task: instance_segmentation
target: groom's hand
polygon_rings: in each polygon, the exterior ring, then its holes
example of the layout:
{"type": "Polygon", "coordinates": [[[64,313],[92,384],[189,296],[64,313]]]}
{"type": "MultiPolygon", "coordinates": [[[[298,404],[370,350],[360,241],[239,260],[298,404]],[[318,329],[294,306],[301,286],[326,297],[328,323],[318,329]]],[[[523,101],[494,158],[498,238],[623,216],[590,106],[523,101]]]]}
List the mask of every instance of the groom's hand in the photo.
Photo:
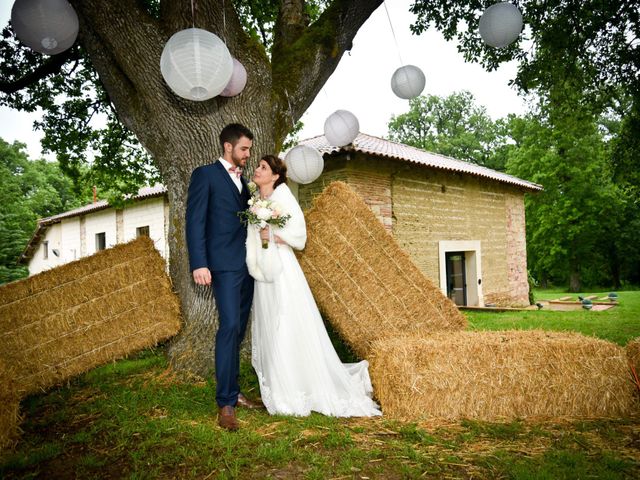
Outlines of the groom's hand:
{"type": "Polygon", "coordinates": [[[199,285],[211,285],[211,274],[209,268],[203,267],[193,270],[193,278],[195,283],[199,285]]]}

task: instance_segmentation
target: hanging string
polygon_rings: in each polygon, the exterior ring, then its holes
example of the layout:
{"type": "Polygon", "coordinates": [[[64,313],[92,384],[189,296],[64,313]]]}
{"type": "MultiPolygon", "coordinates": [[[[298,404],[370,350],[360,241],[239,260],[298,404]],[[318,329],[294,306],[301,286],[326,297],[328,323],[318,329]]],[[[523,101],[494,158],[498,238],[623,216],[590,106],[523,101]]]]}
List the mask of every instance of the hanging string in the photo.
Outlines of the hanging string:
{"type": "Polygon", "coordinates": [[[401,56],[400,51],[396,37],[392,23],[390,17],[387,6],[385,1],[383,1],[383,3],[390,26],[392,34],[396,47],[400,61],[400,65],[404,65],[404,63],[401,56]]]}
{"type": "Polygon", "coordinates": [[[194,5],[196,0],[191,0],[191,4],[192,20],[192,28],[195,28],[195,5],[194,5]]]}

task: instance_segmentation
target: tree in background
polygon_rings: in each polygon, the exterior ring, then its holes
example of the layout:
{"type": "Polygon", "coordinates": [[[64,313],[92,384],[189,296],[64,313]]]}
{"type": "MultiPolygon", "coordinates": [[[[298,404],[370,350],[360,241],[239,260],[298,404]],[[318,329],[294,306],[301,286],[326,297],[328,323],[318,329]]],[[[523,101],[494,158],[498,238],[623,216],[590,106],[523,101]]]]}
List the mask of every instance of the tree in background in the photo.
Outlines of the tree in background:
{"type": "Polygon", "coordinates": [[[433,152],[500,170],[504,168],[504,159],[494,155],[499,139],[499,125],[489,117],[484,106],[476,106],[473,94],[467,91],[460,91],[444,97],[434,95],[420,96],[410,100],[408,112],[392,117],[388,125],[389,137],[393,140],[433,152]]]}
{"type": "Polygon", "coordinates": [[[74,191],[72,181],[61,173],[58,163],[42,160],[30,161],[24,151],[25,145],[20,143],[9,144],[0,139],[0,203],[0,284],[26,277],[28,273],[26,267],[17,265],[17,261],[34,231],[38,219],[51,216],[81,205],[81,200],[74,191]]]}
{"type": "Polygon", "coordinates": [[[582,71],[578,88],[582,95],[596,101],[609,98],[611,92],[623,88],[632,96],[640,96],[640,17],[637,2],[626,0],[584,0],[580,1],[554,0],[519,0],[516,4],[521,11],[526,28],[518,40],[506,48],[496,49],[488,46],[481,40],[478,30],[480,14],[496,0],[470,0],[453,2],[449,0],[416,0],[410,9],[418,17],[411,30],[420,34],[432,25],[442,32],[447,40],[457,39],[459,50],[468,61],[479,62],[488,70],[495,70],[502,62],[518,60],[518,71],[514,84],[522,91],[549,91],[571,73],[575,65],[580,65],[582,71]]]}
{"type": "Polygon", "coordinates": [[[543,185],[545,191],[526,197],[527,239],[529,268],[544,285],[548,279],[568,284],[570,292],[580,291],[584,283],[598,286],[611,281],[610,271],[603,244],[611,241],[611,232],[617,228],[623,198],[613,181],[604,135],[598,124],[598,117],[574,90],[574,86],[568,81],[564,88],[554,89],[542,99],[539,111],[521,119],[514,118],[511,122],[513,136],[519,140],[519,146],[510,152],[507,167],[507,172],[543,185]]]}
{"type": "Polygon", "coordinates": [[[621,110],[616,117],[614,132],[608,148],[614,181],[619,190],[622,200],[617,217],[619,221],[616,227],[616,235],[607,242],[607,249],[612,267],[611,274],[614,280],[614,287],[618,288],[625,283],[640,284],[640,242],[638,242],[638,233],[640,229],[640,98],[631,99],[626,97],[621,103],[621,110]]]}

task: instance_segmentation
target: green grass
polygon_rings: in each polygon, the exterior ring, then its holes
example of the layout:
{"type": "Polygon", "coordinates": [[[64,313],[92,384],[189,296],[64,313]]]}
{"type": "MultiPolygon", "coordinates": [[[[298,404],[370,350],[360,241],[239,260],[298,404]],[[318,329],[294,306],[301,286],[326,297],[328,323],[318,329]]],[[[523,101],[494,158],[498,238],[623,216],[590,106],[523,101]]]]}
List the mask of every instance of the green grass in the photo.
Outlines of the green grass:
{"type": "MultiPolygon", "coordinates": [[[[542,310],[495,312],[465,311],[471,330],[500,330],[523,329],[537,329],[561,331],[574,331],[608,340],[624,346],[630,340],[640,335],[640,292],[636,291],[618,292],[619,298],[619,305],[606,311],[590,311],[581,309],[576,311],[560,311],[542,310]]],[[[548,300],[571,295],[559,290],[536,290],[535,295],[536,300],[548,300]]],[[[586,292],[572,295],[575,299],[577,295],[586,296],[593,295],[606,296],[608,292],[586,292]]]]}
{"type": "MultiPolygon", "coordinates": [[[[215,479],[258,478],[343,479],[479,478],[544,479],[571,478],[640,478],[640,422],[638,418],[535,422],[516,419],[504,422],[483,422],[468,420],[452,423],[406,423],[384,419],[339,419],[313,414],[305,418],[268,415],[265,411],[238,410],[242,430],[233,434],[217,427],[214,403],[215,387],[212,382],[181,383],[164,374],[168,365],[161,350],[150,349],[131,358],[100,367],[71,381],[67,386],[23,400],[23,432],[15,450],[0,453],[0,478],[13,479],[34,478],[215,479]]],[[[620,292],[620,306],[606,312],[567,312],[465,313],[474,329],[537,328],[580,331],[621,343],[640,334],[640,292],[620,292]]],[[[242,388],[256,396],[257,382],[249,364],[242,363],[242,388]]],[[[538,292],[538,298],[557,298],[559,292],[538,292]]]]}

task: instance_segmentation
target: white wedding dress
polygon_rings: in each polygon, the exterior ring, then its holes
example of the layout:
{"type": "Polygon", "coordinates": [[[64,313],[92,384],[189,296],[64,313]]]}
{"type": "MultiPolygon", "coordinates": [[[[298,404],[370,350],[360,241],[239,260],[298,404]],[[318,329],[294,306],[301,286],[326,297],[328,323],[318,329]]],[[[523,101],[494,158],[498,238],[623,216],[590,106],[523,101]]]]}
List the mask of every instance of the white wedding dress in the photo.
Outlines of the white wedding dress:
{"type": "Polygon", "coordinates": [[[275,189],[270,199],[279,205],[284,213],[292,216],[283,228],[271,228],[272,234],[280,237],[287,245],[270,242],[267,249],[262,249],[258,228],[252,224],[248,227],[247,262],[251,275],[256,278],[253,305],[252,340],[252,363],[258,375],[262,400],[270,414],[306,416],[312,411],[337,417],[382,415],[373,399],[367,361],[351,364],[343,364],[334,350],[306,280],[292,248],[303,249],[306,241],[306,228],[303,214],[295,198],[285,183],[275,189]]]}

